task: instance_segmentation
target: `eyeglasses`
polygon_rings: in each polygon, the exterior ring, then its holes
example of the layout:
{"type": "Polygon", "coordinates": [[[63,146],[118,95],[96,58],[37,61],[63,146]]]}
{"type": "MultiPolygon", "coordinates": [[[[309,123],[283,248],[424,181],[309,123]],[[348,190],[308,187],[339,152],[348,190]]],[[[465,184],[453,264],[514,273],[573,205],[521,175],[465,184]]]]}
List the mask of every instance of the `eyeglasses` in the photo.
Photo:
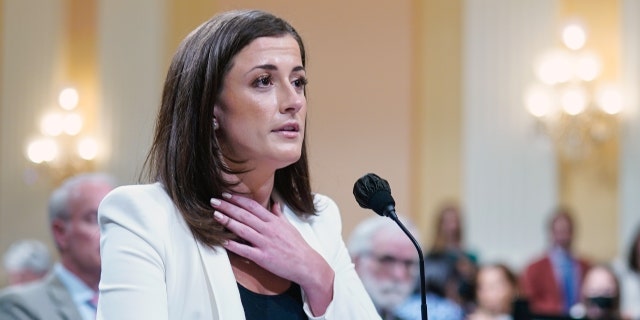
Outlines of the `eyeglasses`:
{"type": "Polygon", "coordinates": [[[400,259],[391,255],[385,254],[379,255],[369,252],[365,254],[368,257],[372,258],[383,268],[390,269],[397,265],[403,266],[404,268],[413,272],[417,271],[417,268],[419,264],[419,261],[411,259],[400,259]]]}

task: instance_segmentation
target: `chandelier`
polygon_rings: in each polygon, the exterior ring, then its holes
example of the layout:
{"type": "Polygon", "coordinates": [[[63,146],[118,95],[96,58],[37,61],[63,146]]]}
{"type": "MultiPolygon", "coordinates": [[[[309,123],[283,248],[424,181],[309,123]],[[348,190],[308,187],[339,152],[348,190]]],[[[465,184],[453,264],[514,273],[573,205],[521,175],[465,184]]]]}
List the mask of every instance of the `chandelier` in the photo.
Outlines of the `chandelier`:
{"type": "Polygon", "coordinates": [[[59,93],[57,109],[51,110],[40,119],[40,135],[28,144],[26,153],[27,157],[42,174],[47,176],[56,184],[75,174],[92,170],[93,166],[92,162],[98,154],[98,142],[86,133],[84,119],[77,110],[79,99],[78,92],[73,88],[65,88],[59,93]]]}
{"type": "Polygon", "coordinates": [[[584,158],[598,146],[612,138],[616,133],[618,118],[623,108],[623,103],[619,88],[615,84],[599,81],[602,68],[601,60],[596,53],[584,48],[587,38],[584,28],[578,23],[566,24],[562,32],[562,47],[549,50],[541,55],[534,68],[537,81],[528,88],[525,94],[525,104],[529,113],[536,117],[540,126],[551,138],[559,155],[570,160],[576,160],[584,158]]]}

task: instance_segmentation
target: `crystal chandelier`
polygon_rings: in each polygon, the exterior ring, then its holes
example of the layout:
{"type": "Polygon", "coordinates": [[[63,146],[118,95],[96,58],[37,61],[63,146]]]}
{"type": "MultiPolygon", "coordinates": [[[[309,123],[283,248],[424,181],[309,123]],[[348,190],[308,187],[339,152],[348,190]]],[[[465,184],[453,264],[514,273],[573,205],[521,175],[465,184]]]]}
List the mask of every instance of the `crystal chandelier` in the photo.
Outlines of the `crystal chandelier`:
{"type": "Polygon", "coordinates": [[[96,140],[87,134],[83,118],[77,110],[79,99],[78,92],[73,88],[65,88],[60,93],[58,99],[58,107],[43,116],[40,120],[40,136],[32,140],[27,146],[26,155],[41,175],[47,176],[56,184],[68,177],[78,173],[92,170],[93,166],[92,162],[98,154],[98,144],[96,140]]]}
{"type": "Polygon", "coordinates": [[[579,24],[574,23],[566,25],[562,32],[563,47],[550,50],[543,54],[535,65],[536,82],[530,86],[525,94],[525,104],[530,114],[536,117],[541,127],[551,138],[559,154],[567,159],[576,160],[586,157],[594,148],[612,138],[616,133],[618,117],[623,107],[622,97],[619,90],[615,84],[598,82],[602,67],[601,60],[594,52],[584,49],[587,37],[583,27],[579,24]]]}

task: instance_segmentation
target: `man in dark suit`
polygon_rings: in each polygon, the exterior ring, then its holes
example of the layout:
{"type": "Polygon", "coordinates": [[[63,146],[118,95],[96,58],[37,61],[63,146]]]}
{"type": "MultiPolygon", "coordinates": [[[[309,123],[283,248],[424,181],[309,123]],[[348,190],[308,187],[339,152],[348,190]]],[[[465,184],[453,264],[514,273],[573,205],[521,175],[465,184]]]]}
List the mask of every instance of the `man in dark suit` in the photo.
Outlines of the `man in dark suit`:
{"type": "Polygon", "coordinates": [[[574,232],[573,220],[568,210],[562,208],[557,210],[551,218],[549,225],[549,232],[551,239],[551,246],[546,254],[527,266],[522,275],[521,284],[524,295],[528,301],[532,313],[543,315],[568,315],[570,310],[579,300],[579,295],[583,279],[590,264],[584,259],[577,257],[572,251],[572,244],[574,232]]]}
{"type": "Polygon", "coordinates": [[[100,236],[97,221],[97,210],[101,201],[115,186],[114,180],[105,174],[84,174],[69,179],[53,192],[49,201],[49,218],[50,226],[56,246],[59,252],[60,260],[43,280],[20,286],[11,286],[0,293],[0,319],[7,320],[38,320],[42,319],[53,320],[95,320],[98,287],[101,269],[99,242],[100,236]]]}

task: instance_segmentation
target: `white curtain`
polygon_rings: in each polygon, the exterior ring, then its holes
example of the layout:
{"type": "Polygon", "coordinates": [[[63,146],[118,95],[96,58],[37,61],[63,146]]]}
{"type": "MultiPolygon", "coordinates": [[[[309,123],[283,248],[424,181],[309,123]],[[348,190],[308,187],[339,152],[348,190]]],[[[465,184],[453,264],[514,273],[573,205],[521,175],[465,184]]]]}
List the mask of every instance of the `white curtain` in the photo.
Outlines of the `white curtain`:
{"type": "Polygon", "coordinates": [[[165,32],[168,27],[165,22],[166,12],[166,1],[150,0],[122,1],[104,0],[99,2],[99,53],[102,90],[102,96],[99,127],[107,154],[103,162],[104,170],[114,174],[124,184],[136,182],[150,144],[156,115],[159,105],[162,86],[166,72],[165,59],[165,32]]]}
{"type": "Polygon", "coordinates": [[[626,110],[623,115],[620,161],[620,217],[619,221],[620,231],[619,238],[622,255],[626,256],[628,247],[635,232],[640,226],[640,108],[638,104],[640,101],[638,92],[640,88],[640,32],[640,0],[623,0],[621,9],[622,29],[622,77],[624,85],[625,105],[626,110]]]}
{"type": "Polygon", "coordinates": [[[466,245],[478,253],[481,262],[505,262],[518,271],[544,248],[545,242],[544,221],[557,202],[556,170],[554,155],[550,142],[545,135],[537,130],[533,117],[528,114],[523,103],[523,94],[527,86],[534,81],[533,64],[537,56],[546,48],[554,44],[556,4],[554,0],[467,0],[464,9],[464,27],[463,108],[464,118],[463,151],[464,165],[463,180],[464,188],[463,193],[466,215],[466,245]]]}

